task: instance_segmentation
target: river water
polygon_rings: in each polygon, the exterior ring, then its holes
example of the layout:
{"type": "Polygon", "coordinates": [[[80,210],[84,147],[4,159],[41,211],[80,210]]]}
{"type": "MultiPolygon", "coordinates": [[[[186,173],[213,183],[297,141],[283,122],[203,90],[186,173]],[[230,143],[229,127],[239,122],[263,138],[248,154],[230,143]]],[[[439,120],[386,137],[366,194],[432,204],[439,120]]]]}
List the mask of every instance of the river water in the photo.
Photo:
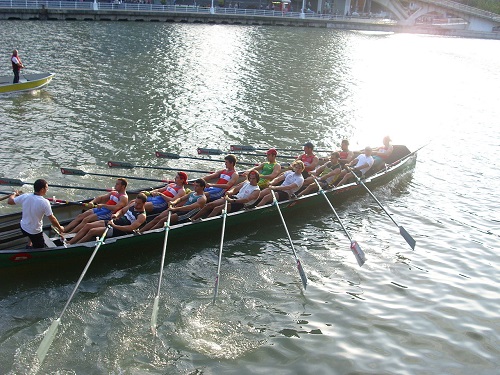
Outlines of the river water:
{"type": "MultiPolygon", "coordinates": [[[[373,192],[418,243],[413,252],[386,215],[368,194],[351,199],[336,207],[344,223],[366,253],[367,263],[360,269],[349,250],[349,242],[327,207],[288,221],[291,236],[310,282],[304,293],[284,229],[276,220],[226,233],[218,301],[211,305],[220,236],[194,239],[168,247],[158,321],[158,337],[153,339],[149,324],[159,273],[160,255],[123,265],[94,265],[62,319],[58,333],[41,368],[34,362],[35,352],[48,326],[60,313],[79,275],[58,281],[40,280],[38,286],[20,284],[15,290],[3,291],[0,298],[0,373],[13,374],[245,374],[497,374],[500,360],[499,278],[500,217],[498,157],[499,133],[500,41],[300,28],[178,24],[8,21],[0,23],[0,34],[5,74],[9,74],[8,53],[17,47],[29,72],[51,71],[58,74],[46,90],[0,97],[0,175],[29,182],[43,176],[53,183],[75,186],[112,187],[113,178],[93,176],[62,176],[58,167],[76,167],[88,172],[162,178],[173,176],[153,169],[108,170],[107,160],[128,161],[137,165],[216,169],[218,163],[185,159],[169,161],[155,158],[156,149],[194,157],[197,146],[228,150],[230,144],[296,148],[309,139],[322,149],[338,148],[341,138],[349,138],[353,149],[380,145],[383,135],[390,134],[395,144],[406,144],[412,151],[428,143],[420,152],[414,171],[373,192]]],[[[49,196],[72,200],[94,195],[84,190],[50,188],[49,196]]],[[[130,188],[145,187],[144,183],[131,181],[130,188]]],[[[16,210],[2,203],[2,214],[16,210]]]]}

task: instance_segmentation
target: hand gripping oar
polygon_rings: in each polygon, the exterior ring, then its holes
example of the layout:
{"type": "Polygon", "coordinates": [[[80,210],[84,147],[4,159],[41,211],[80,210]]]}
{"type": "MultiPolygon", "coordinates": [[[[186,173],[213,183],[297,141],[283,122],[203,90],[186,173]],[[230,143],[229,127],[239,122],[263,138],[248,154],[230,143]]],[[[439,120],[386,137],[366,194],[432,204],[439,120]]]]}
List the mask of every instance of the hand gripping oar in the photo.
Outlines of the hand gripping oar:
{"type": "MultiPolygon", "coordinates": [[[[31,182],[24,182],[18,179],[0,178],[0,185],[18,186],[29,185],[33,185],[33,183],[31,182]]],[[[51,182],[50,186],[53,187],[63,188],[74,189],[86,190],[99,191],[103,191],[108,192],[112,190],[110,189],[102,189],[87,187],[70,186],[53,184],[51,182]]]]}
{"type": "Polygon", "coordinates": [[[11,194],[7,194],[9,195],[5,195],[5,196],[0,198],[0,201],[2,201],[10,197],[11,194]]]}
{"type": "Polygon", "coordinates": [[[296,252],[290,235],[288,229],[277,200],[275,194],[273,190],[271,190],[271,191],[273,198],[273,204],[276,205],[277,209],[282,221],[287,235],[291,246],[292,251],[296,261],[299,274],[301,278],[304,289],[306,289],[308,280],[307,279],[306,275],[302,267],[301,263],[296,254],[296,252]]]}
{"type": "Polygon", "coordinates": [[[108,175],[110,174],[93,173],[85,172],[79,169],[61,168],[61,172],[62,174],[71,175],[79,175],[77,176],[91,175],[108,177],[117,178],[124,178],[132,180],[138,180],[149,181],[160,182],[164,183],[168,182],[167,180],[163,180],[147,178],[130,176],[108,175]]]}
{"type": "Polygon", "coordinates": [[[140,165],[136,165],[126,162],[108,161],[107,164],[110,168],[126,168],[130,169],[135,167],[139,168],[152,169],[162,170],[175,171],[180,171],[198,173],[204,173],[208,174],[213,172],[202,170],[184,169],[174,168],[164,167],[144,166],[140,165]]]}
{"type": "Polygon", "coordinates": [[[171,212],[169,209],[167,220],[164,227],[165,229],[165,234],[163,248],[160,271],[158,286],[157,293],[154,300],[153,309],[151,319],[151,325],[152,333],[156,336],[157,317],[159,305],[160,290],[161,286],[163,271],[167,245],[169,231],[170,229],[171,212]]]}
{"type": "Polygon", "coordinates": [[[328,204],[331,208],[334,214],[341,226],[351,243],[350,247],[360,267],[365,263],[366,259],[364,253],[356,241],[352,239],[333,206],[318,181],[315,178],[314,180],[317,185],[319,189],[319,194],[323,195],[328,204]]]}
{"type": "MultiPolygon", "coordinates": [[[[239,152],[240,151],[266,151],[271,147],[267,148],[257,148],[253,146],[249,145],[231,145],[230,148],[231,151],[239,152]]],[[[273,148],[278,151],[297,152],[303,152],[303,149],[293,149],[273,148]]],[[[324,150],[316,150],[316,149],[313,151],[318,152],[323,152],[330,153],[334,151],[324,150]]]]}
{"type": "Polygon", "coordinates": [[[223,222],[222,227],[220,246],[219,252],[218,265],[216,278],[215,282],[214,293],[212,304],[214,304],[218,294],[218,289],[220,272],[222,256],[223,244],[225,231],[225,227],[227,214],[227,209],[228,201],[226,198],[223,212],[222,213],[223,222]]]}
{"type": "Polygon", "coordinates": [[[400,233],[402,237],[403,237],[413,250],[414,250],[416,243],[416,242],[412,237],[402,226],[398,225],[398,224],[388,212],[370,190],[358,176],[353,172],[351,168],[347,167],[348,169],[351,173],[356,179],[358,183],[362,185],[371,196],[383,210],[389,217],[395,225],[399,227],[400,233]]]}
{"type": "MultiPolygon", "coordinates": [[[[182,158],[195,160],[199,160],[215,162],[224,162],[224,160],[222,159],[209,159],[197,157],[183,156],[173,153],[157,151],[156,150],[155,154],[157,158],[178,159],[182,158]]],[[[255,166],[257,164],[253,163],[246,163],[237,161],[239,165],[255,166]]]]}
{"type": "Polygon", "coordinates": [[[111,225],[108,225],[100,239],[99,238],[97,242],[94,250],[85,267],[61,313],[57,319],[53,321],[36,352],[40,365],[42,364],[45,357],[57,332],[58,325],[59,325],[62,317],[70,303],[76,292],[91,263],[100,247],[103,243],[108,231],[111,227],[111,225]]]}

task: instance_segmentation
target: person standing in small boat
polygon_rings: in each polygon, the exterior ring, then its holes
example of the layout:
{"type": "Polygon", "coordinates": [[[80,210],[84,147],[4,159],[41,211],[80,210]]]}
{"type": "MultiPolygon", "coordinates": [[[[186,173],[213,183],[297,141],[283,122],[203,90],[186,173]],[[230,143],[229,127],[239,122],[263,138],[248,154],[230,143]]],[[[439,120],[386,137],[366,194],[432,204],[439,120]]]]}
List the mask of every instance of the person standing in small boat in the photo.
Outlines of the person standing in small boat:
{"type": "Polygon", "coordinates": [[[94,198],[89,204],[95,207],[80,214],[66,226],[65,232],[67,233],[80,231],[85,225],[85,224],[99,220],[110,220],[113,213],[118,211],[128,205],[128,196],[126,192],[126,188],[128,183],[126,179],[122,178],[118,178],[116,181],[114,190],[104,195],[94,198]]]}
{"type": "Polygon", "coordinates": [[[269,183],[269,187],[261,191],[259,197],[260,201],[257,206],[257,208],[273,201],[273,196],[271,190],[276,192],[278,202],[292,198],[291,195],[298,191],[301,187],[304,181],[303,172],[305,167],[303,161],[297,160],[291,164],[293,171],[287,171],[269,183]]]}
{"type": "Polygon", "coordinates": [[[260,172],[260,178],[258,184],[259,188],[262,189],[268,187],[270,181],[277,177],[281,172],[281,165],[276,162],[277,150],[271,147],[266,153],[267,158],[267,162],[262,163],[255,167],[245,172],[246,175],[253,171],[260,172]]]}
{"type": "Polygon", "coordinates": [[[43,234],[43,217],[45,216],[50,220],[51,224],[61,232],[64,232],[64,227],[62,227],[53,213],[49,201],[44,198],[48,190],[48,184],[46,180],[42,179],[39,179],[34,182],[34,193],[20,195],[18,191],[14,192],[8,199],[8,204],[13,205],[18,204],[22,204],[22,218],[20,224],[21,230],[24,235],[29,237],[30,241],[28,247],[39,248],[44,248],[45,244],[43,234]]]}
{"type": "Polygon", "coordinates": [[[205,191],[206,184],[203,179],[196,179],[193,184],[194,192],[183,196],[170,202],[170,207],[144,226],[140,231],[143,232],[154,229],[158,229],[163,227],[168,218],[168,211],[172,212],[171,219],[171,224],[186,221],[194,215],[199,212],[199,210],[203,208],[207,202],[207,199],[205,191]]]}
{"type": "Polygon", "coordinates": [[[372,156],[372,151],[371,147],[366,147],[363,154],[361,154],[354,159],[348,164],[346,166],[351,167],[350,172],[346,170],[342,171],[341,175],[343,179],[336,185],[337,187],[343,185],[349,181],[350,179],[354,177],[352,173],[356,173],[358,177],[362,178],[374,164],[374,160],[372,156]]]}
{"type": "Polygon", "coordinates": [[[148,213],[155,214],[165,211],[168,207],[169,202],[185,195],[185,184],[187,183],[188,177],[187,173],[181,171],[177,173],[174,183],[169,183],[164,187],[159,189],[155,189],[147,193],[148,195],[146,204],[145,208],[148,213]]]}
{"type": "Polygon", "coordinates": [[[11,58],[11,62],[14,75],[14,78],[13,83],[19,83],[19,73],[22,68],[24,68],[24,66],[18,54],[18,50],[14,49],[11,58]]]}
{"type": "Polygon", "coordinates": [[[226,196],[207,204],[195,215],[191,219],[193,222],[209,213],[208,217],[212,217],[218,215],[220,215],[225,205],[225,200],[228,200],[227,211],[230,212],[235,212],[252,205],[257,201],[260,193],[260,189],[257,182],[260,180],[260,174],[253,170],[248,173],[247,180],[244,181],[235,186],[228,191],[226,196]]]}
{"type": "Polygon", "coordinates": [[[213,201],[222,197],[228,189],[235,185],[239,177],[238,173],[235,168],[237,160],[234,155],[230,154],[224,158],[225,164],[225,169],[218,171],[204,177],[203,180],[208,181],[218,179],[215,183],[206,183],[206,187],[205,192],[209,194],[209,201],[213,201]]]}
{"type": "Polygon", "coordinates": [[[145,223],[146,219],[146,213],[145,206],[147,199],[146,195],[142,193],[139,193],[134,201],[116,213],[112,214],[111,220],[101,220],[85,224],[85,225],[69,242],[69,244],[73,244],[81,242],[86,242],[97,237],[100,237],[104,232],[108,224],[111,226],[107,234],[107,237],[115,237],[133,233],[137,229],[145,223]]]}
{"type": "Polygon", "coordinates": [[[302,162],[304,166],[304,171],[303,169],[302,176],[305,178],[309,177],[311,172],[316,169],[317,165],[318,165],[319,161],[318,157],[313,153],[314,145],[310,142],[308,142],[304,144],[304,154],[300,156],[296,159],[302,162]]]}

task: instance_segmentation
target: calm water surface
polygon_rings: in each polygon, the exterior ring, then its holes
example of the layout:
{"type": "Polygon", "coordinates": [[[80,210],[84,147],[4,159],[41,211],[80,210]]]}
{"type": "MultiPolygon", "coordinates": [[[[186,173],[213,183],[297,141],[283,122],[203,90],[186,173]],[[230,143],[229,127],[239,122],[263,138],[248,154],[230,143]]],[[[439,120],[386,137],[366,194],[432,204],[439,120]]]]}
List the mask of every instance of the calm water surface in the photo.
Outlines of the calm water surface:
{"type": "MultiPolygon", "coordinates": [[[[338,148],[341,138],[349,138],[354,149],[379,144],[384,134],[414,150],[424,145],[414,171],[373,192],[417,241],[415,252],[409,248],[396,227],[368,195],[348,200],[337,208],[340,215],[369,258],[360,269],[349,250],[349,243],[327,207],[288,221],[291,235],[311,283],[303,293],[283,227],[276,220],[226,233],[219,298],[215,306],[210,305],[217,266],[218,235],[171,245],[166,264],[160,304],[158,338],[151,337],[149,322],[158,279],[160,257],[115,265],[93,265],[63,318],[60,328],[41,369],[34,362],[35,352],[48,326],[60,313],[79,275],[57,281],[41,280],[36,288],[21,281],[15,290],[2,290],[0,297],[0,373],[93,374],[264,374],[497,374],[500,355],[499,282],[500,206],[495,194],[500,189],[497,152],[500,141],[499,126],[500,46],[498,41],[308,29],[209,25],[53,22],[1,22],[0,35],[5,74],[11,74],[7,63],[10,50],[18,48],[28,71],[53,71],[58,75],[45,91],[0,97],[0,176],[32,181],[43,176],[53,183],[75,186],[112,186],[113,178],[62,176],[58,167],[75,167],[90,172],[161,178],[173,176],[150,169],[107,170],[107,160],[128,161],[138,165],[216,169],[217,162],[155,159],[154,152],[159,150],[194,156],[198,146],[227,150],[230,144],[295,148],[310,139],[320,148],[338,148]]],[[[52,189],[50,195],[71,200],[91,196],[86,190],[52,189]]],[[[2,202],[0,213],[15,211],[2,202]]],[[[131,188],[145,187],[139,182],[131,181],[131,188]]]]}

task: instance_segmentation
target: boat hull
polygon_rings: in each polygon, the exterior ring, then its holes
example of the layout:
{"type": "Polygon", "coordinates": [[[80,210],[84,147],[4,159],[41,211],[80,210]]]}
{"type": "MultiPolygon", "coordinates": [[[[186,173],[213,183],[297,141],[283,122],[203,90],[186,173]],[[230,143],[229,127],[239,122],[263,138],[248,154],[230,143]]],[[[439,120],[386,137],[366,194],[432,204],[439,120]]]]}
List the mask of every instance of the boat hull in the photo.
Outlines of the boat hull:
{"type": "MultiPolygon", "coordinates": [[[[46,274],[49,269],[57,269],[75,267],[80,268],[85,264],[94,249],[95,241],[73,245],[67,247],[59,246],[51,248],[37,249],[10,248],[0,250],[0,282],[4,276],[19,279],[20,275],[29,275],[41,270],[46,274]]],[[[160,254],[165,233],[163,229],[157,229],[140,235],[134,234],[121,237],[106,239],[96,259],[98,263],[110,264],[97,259],[101,258],[109,260],[131,256],[148,257],[160,254]]],[[[214,217],[197,222],[181,224],[172,226],[169,233],[169,244],[179,241],[179,245],[193,239],[193,233],[196,233],[196,240],[220,234],[221,226],[220,217],[214,217]]],[[[227,228],[247,228],[249,223],[280,221],[276,208],[272,205],[261,207],[228,214],[226,222],[227,228]]],[[[292,218],[299,215],[304,219],[317,213],[319,206],[327,207],[322,195],[316,193],[279,203],[284,216],[292,218]]],[[[416,160],[416,153],[407,153],[403,159],[381,171],[367,178],[364,182],[371,189],[386,184],[404,172],[412,169],[416,160]]],[[[340,203],[353,196],[366,194],[366,190],[354,182],[341,187],[326,191],[327,197],[334,205],[340,203]]],[[[182,248],[182,246],[175,246],[171,248],[182,248]]],[[[54,240],[56,244],[61,241],[54,240]]]]}
{"type": "Polygon", "coordinates": [[[0,94],[16,92],[30,91],[40,89],[49,84],[53,78],[55,74],[53,73],[43,73],[41,74],[30,74],[22,75],[19,83],[13,84],[13,76],[0,76],[0,94]]]}

